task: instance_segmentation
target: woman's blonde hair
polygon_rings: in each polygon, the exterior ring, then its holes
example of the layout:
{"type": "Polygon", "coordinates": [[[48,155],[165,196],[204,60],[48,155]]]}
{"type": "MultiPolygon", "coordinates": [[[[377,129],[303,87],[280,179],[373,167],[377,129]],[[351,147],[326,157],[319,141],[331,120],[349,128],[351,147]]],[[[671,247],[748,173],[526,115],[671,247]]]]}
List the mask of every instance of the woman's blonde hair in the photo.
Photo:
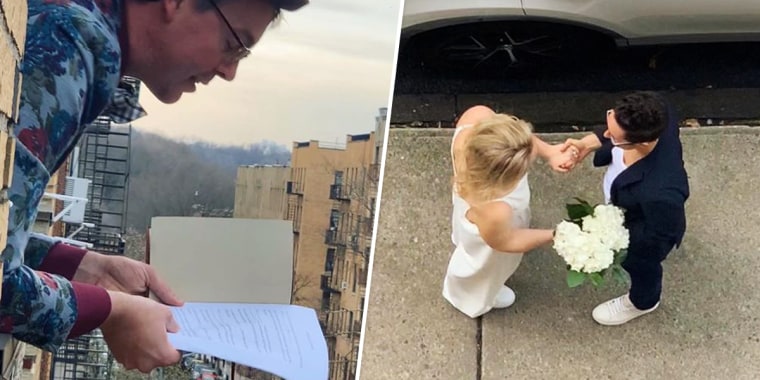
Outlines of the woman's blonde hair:
{"type": "Polygon", "coordinates": [[[476,124],[464,143],[463,158],[465,171],[457,174],[455,181],[460,196],[481,201],[488,201],[502,196],[515,185],[527,173],[533,157],[532,124],[511,115],[499,114],[493,116],[476,124]]]}

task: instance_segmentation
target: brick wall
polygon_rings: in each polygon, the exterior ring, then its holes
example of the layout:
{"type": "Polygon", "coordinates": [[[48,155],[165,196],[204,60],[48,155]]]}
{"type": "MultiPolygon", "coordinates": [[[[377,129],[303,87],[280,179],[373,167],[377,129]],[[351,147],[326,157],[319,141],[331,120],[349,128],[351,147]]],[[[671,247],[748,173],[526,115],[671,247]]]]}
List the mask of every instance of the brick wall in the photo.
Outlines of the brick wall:
{"type": "Polygon", "coordinates": [[[17,119],[19,92],[21,81],[19,66],[23,51],[26,29],[27,7],[26,0],[0,0],[0,249],[4,249],[7,238],[7,223],[9,208],[6,190],[10,184],[14,147],[14,143],[9,133],[17,119]]]}
{"type": "MultiPolygon", "coordinates": [[[[7,189],[10,184],[14,149],[14,142],[9,133],[18,117],[19,92],[21,81],[19,66],[23,51],[26,30],[27,4],[26,0],[0,0],[0,250],[4,249],[7,241],[7,224],[10,205],[7,198],[7,189]]],[[[22,371],[20,363],[23,358],[24,344],[10,340],[2,350],[3,378],[19,379],[22,371]],[[14,361],[16,365],[10,365],[10,361],[14,361]]]]}

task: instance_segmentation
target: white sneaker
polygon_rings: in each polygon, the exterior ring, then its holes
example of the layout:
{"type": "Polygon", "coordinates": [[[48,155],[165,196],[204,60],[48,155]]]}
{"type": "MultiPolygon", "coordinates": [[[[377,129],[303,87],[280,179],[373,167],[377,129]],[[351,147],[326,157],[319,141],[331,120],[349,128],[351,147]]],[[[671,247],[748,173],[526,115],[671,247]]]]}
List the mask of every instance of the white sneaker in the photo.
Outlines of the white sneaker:
{"type": "Polygon", "coordinates": [[[659,306],[659,302],[652,308],[645,310],[639,310],[632,304],[629,298],[629,294],[626,294],[617,298],[610,300],[599,305],[593,310],[592,315],[593,319],[600,324],[611,326],[623,324],[635,318],[653,311],[659,306]]]}
{"type": "Polygon", "coordinates": [[[503,285],[497,294],[494,304],[493,308],[506,308],[510,306],[515,302],[516,296],[512,289],[511,289],[505,285],[503,285]]]}

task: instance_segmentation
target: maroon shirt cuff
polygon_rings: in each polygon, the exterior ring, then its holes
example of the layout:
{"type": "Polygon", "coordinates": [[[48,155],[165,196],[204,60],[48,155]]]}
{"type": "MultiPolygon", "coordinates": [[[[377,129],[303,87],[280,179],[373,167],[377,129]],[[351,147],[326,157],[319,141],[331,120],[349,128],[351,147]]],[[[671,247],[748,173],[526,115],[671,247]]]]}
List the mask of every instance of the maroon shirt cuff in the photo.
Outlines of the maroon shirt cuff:
{"type": "Polygon", "coordinates": [[[69,280],[71,280],[76,272],[87,250],[59,242],[51,247],[40,265],[36,270],[59,275],[69,280]]]}
{"type": "Polygon", "coordinates": [[[111,300],[107,291],[103,288],[93,285],[76,282],[72,282],[76,299],[77,307],[77,318],[75,323],[69,334],[68,338],[73,338],[87,333],[99,327],[109,315],[111,311],[111,300]]]}

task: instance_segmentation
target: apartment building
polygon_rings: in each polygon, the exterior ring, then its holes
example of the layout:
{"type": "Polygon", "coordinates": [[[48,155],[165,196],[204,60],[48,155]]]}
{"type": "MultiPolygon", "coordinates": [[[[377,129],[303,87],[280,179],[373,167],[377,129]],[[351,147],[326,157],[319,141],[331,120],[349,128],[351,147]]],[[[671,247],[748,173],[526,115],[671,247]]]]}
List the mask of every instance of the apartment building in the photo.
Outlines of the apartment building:
{"type": "Polygon", "coordinates": [[[313,140],[293,143],[290,168],[247,166],[238,168],[235,199],[235,217],[268,219],[276,217],[280,210],[280,194],[285,196],[282,218],[292,221],[294,264],[292,303],[316,309],[328,344],[330,363],[330,379],[353,379],[355,375],[368,271],[379,171],[387,113],[387,108],[382,108],[375,120],[375,130],[365,134],[347,135],[345,142],[333,143],[313,140]]]}
{"type": "Polygon", "coordinates": [[[384,132],[386,113],[384,107],[377,118],[375,131],[367,134],[348,135],[345,146],[338,148],[313,141],[294,144],[292,155],[292,173],[289,185],[288,216],[293,221],[295,238],[296,278],[302,280],[299,297],[302,304],[318,309],[328,345],[330,360],[330,379],[354,379],[357,364],[372,235],[377,187],[379,179],[379,163],[382,156],[382,134],[378,140],[378,132],[384,132]]]}
{"type": "Polygon", "coordinates": [[[235,188],[235,200],[233,218],[272,219],[286,220],[287,201],[286,185],[290,177],[290,167],[281,165],[247,165],[238,167],[235,188]]]}
{"type": "Polygon", "coordinates": [[[367,279],[374,214],[374,206],[377,187],[377,166],[372,159],[374,152],[374,133],[368,135],[352,136],[353,144],[349,143],[346,150],[358,160],[345,163],[343,167],[335,171],[330,188],[329,198],[332,202],[325,237],[325,255],[323,271],[320,281],[320,288],[322,292],[321,309],[324,313],[325,333],[331,360],[331,379],[353,379],[358,357],[365,290],[367,279]]]}

